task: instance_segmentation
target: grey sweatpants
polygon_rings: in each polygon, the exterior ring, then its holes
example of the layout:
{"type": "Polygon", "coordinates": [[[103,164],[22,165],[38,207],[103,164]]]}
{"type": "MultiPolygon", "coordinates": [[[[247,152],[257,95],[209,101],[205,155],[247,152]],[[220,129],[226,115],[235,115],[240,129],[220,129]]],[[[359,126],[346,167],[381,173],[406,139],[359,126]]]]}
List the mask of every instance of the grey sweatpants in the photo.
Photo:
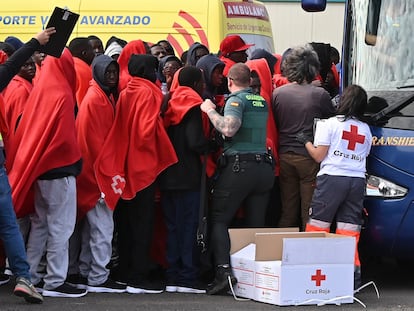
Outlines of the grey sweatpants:
{"type": "Polygon", "coordinates": [[[69,176],[64,178],[49,180],[37,180],[35,183],[35,213],[31,215],[31,229],[27,246],[27,256],[30,267],[31,278],[34,284],[38,283],[42,278],[45,282],[44,289],[49,290],[53,289],[63,284],[67,276],[68,262],[68,249],[69,239],[74,229],[76,218],[76,180],[74,176],[69,176]],[[38,272],[38,267],[41,261],[43,254],[46,254],[46,262],[47,260],[46,273],[44,276],[38,272]]]}
{"type": "Polygon", "coordinates": [[[82,241],[81,250],[79,258],[79,268],[81,275],[88,277],[88,285],[98,285],[103,283],[108,279],[109,271],[106,267],[110,260],[112,252],[112,240],[114,227],[113,216],[113,211],[108,208],[103,199],[100,199],[97,203],[95,207],[88,212],[84,221],[82,231],[82,241]]]}

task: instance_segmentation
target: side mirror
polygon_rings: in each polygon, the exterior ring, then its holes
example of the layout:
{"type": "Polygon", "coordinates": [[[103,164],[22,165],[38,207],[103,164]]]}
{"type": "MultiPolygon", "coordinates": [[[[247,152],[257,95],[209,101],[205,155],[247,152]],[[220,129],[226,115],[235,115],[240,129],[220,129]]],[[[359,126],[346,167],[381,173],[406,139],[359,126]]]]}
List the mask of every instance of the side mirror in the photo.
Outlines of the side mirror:
{"type": "Polygon", "coordinates": [[[301,3],[302,9],[308,12],[320,12],[325,10],[326,6],[327,0],[301,0],[301,3]]]}

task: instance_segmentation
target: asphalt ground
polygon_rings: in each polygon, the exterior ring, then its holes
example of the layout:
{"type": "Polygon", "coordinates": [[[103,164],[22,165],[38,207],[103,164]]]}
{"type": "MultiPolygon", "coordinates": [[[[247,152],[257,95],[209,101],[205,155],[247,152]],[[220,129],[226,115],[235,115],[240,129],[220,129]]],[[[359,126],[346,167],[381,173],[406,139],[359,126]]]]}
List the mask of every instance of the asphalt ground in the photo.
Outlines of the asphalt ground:
{"type": "MultiPolygon", "coordinates": [[[[53,298],[45,297],[44,303],[40,305],[27,304],[22,298],[17,297],[12,294],[14,283],[13,281],[0,287],[0,311],[17,310],[21,311],[28,310],[34,311],[47,310],[72,311],[81,310],[95,311],[128,310],[224,310],[228,311],[255,310],[305,310],[309,311],[318,310],[365,310],[364,306],[356,302],[352,304],[316,306],[295,306],[281,307],[253,301],[237,301],[231,296],[211,296],[203,294],[187,294],[173,293],[151,294],[113,294],[89,293],[83,298],[53,298]]],[[[363,282],[374,281],[379,291],[380,297],[378,298],[373,285],[368,286],[354,296],[365,304],[367,310],[414,310],[414,288],[413,269],[400,268],[393,260],[384,260],[382,261],[373,261],[367,264],[363,271],[363,282]]]]}

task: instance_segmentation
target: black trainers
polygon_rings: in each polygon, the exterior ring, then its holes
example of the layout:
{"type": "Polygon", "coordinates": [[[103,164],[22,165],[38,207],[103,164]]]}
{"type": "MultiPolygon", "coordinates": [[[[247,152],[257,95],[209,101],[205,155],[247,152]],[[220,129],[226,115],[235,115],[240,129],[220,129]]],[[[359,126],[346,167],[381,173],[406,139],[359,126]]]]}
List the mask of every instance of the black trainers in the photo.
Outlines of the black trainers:
{"type": "Polygon", "coordinates": [[[164,287],[156,282],[149,281],[145,280],[146,281],[136,281],[128,282],[126,289],[127,292],[133,294],[156,294],[161,293],[164,291],[164,287]]]}
{"type": "Polygon", "coordinates": [[[126,285],[116,282],[108,278],[104,283],[97,285],[88,285],[87,290],[89,291],[87,292],[104,293],[122,293],[126,292],[126,285]]]}
{"type": "Polygon", "coordinates": [[[16,280],[16,285],[14,289],[14,295],[21,297],[23,297],[27,302],[32,303],[42,303],[43,299],[42,295],[38,293],[33,284],[27,279],[23,277],[17,277],[16,280]]]}
{"type": "Polygon", "coordinates": [[[72,274],[67,276],[66,283],[78,289],[84,289],[86,290],[88,286],[88,283],[87,278],[79,274],[72,274]]]}
{"type": "Polygon", "coordinates": [[[6,274],[2,273],[0,273],[0,285],[7,284],[10,280],[10,276],[6,274]]]}
{"type": "Polygon", "coordinates": [[[207,288],[207,294],[212,295],[224,293],[230,290],[230,283],[233,287],[237,282],[237,280],[233,275],[231,271],[231,268],[227,266],[225,267],[220,266],[217,270],[215,278],[212,284],[210,284],[207,288]]]}
{"type": "Polygon", "coordinates": [[[76,298],[84,296],[87,294],[87,290],[83,289],[79,289],[67,283],[63,283],[63,284],[56,288],[49,290],[44,289],[42,295],[48,297],[59,297],[76,298]]]}
{"type": "Polygon", "coordinates": [[[355,266],[354,271],[354,291],[358,290],[361,286],[362,285],[361,268],[360,266],[355,266]]]}

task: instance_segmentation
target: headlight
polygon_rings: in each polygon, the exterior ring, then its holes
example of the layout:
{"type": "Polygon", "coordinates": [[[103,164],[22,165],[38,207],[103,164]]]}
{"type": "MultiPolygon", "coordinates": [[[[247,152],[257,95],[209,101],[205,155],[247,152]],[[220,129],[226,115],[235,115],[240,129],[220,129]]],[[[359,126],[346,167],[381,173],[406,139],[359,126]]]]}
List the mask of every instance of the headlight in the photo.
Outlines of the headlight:
{"type": "Polygon", "coordinates": [[[367,182],[366,189],[366,196],[371,197],[382,197],[386,199],[393,199],[400,198],[404,197],[409,190],[405,188],[387,180],[383,178],[372,175],[367,175],[366,178],[367,182]]]}

